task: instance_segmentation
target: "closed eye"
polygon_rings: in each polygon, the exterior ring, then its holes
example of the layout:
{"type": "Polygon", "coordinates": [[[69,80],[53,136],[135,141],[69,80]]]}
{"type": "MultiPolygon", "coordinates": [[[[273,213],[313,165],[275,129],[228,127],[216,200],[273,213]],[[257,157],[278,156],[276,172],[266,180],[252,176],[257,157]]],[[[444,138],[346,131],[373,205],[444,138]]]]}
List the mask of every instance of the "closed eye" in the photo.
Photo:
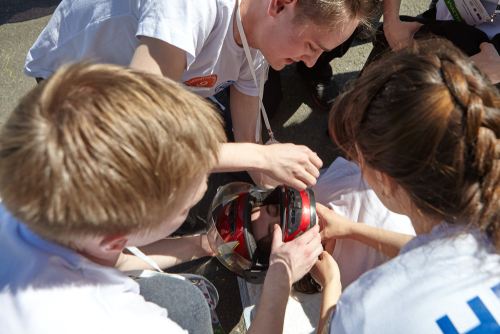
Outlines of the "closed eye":
{"type": "Polygon", "coordinates": [[[269,205],[267,206],[266,207],[266,212],[267,212],[269,216],[273,217],[277,217],[279,216],[279,212],[278,207],[277,205],[269,205]]]}
{"type": "Polygon", "coordinates": [[[309,47],[312,52],[316,52],[317,49],[312,46],[312,44],[308,43],[309,47]]]}

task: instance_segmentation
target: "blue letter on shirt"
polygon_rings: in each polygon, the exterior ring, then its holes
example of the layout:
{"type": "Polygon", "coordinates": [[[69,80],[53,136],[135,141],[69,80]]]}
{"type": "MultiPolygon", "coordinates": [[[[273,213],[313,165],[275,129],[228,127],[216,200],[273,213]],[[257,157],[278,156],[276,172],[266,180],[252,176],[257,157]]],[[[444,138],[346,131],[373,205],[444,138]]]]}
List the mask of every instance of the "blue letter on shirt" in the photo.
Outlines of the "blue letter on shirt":
{"type": "MultiPolygon", "coordinates": [[[[487,334],[500,334],[500,327],[479,297],[476,297],[469,301],[468,300],[468,304],[479,320],[481,324],[464,334],[478,334],[482,333],[487,334]]],[[[451,322],[448,316],[444,316],[436,321],[438,325],[444,334],[459,334],[455,327],[451,322]]]]}

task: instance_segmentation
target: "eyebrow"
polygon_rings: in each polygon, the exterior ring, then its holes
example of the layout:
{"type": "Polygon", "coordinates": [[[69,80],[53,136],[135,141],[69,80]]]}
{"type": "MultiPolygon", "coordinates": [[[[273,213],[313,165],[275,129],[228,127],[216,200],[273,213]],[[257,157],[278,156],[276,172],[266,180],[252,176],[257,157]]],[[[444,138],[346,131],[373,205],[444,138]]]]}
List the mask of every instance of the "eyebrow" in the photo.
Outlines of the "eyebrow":
{"type": "Polygon", "coordinates": [[[333,50],[334,49],[328,49],[326,48],[316,41],[315,44],[319,46],[318,47],[324,51],[325,52],[329,52],[333,50]]]}

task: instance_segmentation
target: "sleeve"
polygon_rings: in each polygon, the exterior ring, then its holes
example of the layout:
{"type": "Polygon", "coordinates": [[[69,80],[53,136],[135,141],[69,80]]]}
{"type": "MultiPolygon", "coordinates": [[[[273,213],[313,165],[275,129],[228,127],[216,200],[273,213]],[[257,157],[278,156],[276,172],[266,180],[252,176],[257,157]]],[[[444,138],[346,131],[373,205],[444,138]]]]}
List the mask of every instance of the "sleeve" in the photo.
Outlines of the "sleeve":
{"type": "Polygon", "coordinates": [[[244,58],[244,62],[241,67],[238,80],[233,84],[239,91],[247,95],[252,96],[258,96],[260,84],[261,72],[264,71],[264,84],[266,80],[267,81],[269,65],[265,59],[260,51],[253,49],[250,50],[253,59],[253,63],[255,70],[256,77],[258,86],[256,86],[255,82],[252,75],[248,62],[246,58],[244,58]]]}
{"type": "Polygon", "coordinates": [[[191,65],[200,52],[206,40],[210,34],[214,26],[217,16],[217,6],[215,2],[211,1],[187,0],[170,0],[166,1],[156,0],[148,0],[143,4],[143,8],[141,8],[139,22],[136,37],[145,36],[155,38],[177,47],[187,52],[187,68],[191,65]]]}
{"type": "Polygon", "coordinates": [[[343,325],[339,315],[337,309],[334,309],[329,319],[325,325],[321,333],[322,334],[346,334],[346,331],[344,326],[343,325]]]}

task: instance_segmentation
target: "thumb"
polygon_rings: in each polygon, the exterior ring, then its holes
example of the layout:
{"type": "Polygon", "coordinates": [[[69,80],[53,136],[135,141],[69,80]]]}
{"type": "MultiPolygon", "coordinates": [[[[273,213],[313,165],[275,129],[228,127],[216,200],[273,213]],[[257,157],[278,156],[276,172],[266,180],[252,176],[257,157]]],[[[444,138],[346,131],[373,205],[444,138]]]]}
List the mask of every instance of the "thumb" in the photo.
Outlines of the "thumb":
{"type": "Polygon", "coordinates": [[[321,214],[325,213],[325,210],[329,210],[329,209],[325,207],[325,206],[320,203],[317,202],[316,205],[316,210],[318,214],[323,215],[321,214]]]}
{"type": "Polygon", "coordinates": [[[489,46],[493,46],[492,44],[487,42],[484,42],[480,44],[479,48],[482,50],[483,50],[489,47],[489,46]]]}
{"type": "Polygon", "coordinates": [[[423,24],[417,22],[413,22],[413,26],[412,28],[413,34],[417,32],[423,24]]]}
{"type": "Polygon", "coordinates": [[[271,251],[273,254],[276,249],[278,249],[283,244],[282,237],[282,231],[279,225],[275,224],[277,225],[274,225],[273,236],[271,251]]]}

